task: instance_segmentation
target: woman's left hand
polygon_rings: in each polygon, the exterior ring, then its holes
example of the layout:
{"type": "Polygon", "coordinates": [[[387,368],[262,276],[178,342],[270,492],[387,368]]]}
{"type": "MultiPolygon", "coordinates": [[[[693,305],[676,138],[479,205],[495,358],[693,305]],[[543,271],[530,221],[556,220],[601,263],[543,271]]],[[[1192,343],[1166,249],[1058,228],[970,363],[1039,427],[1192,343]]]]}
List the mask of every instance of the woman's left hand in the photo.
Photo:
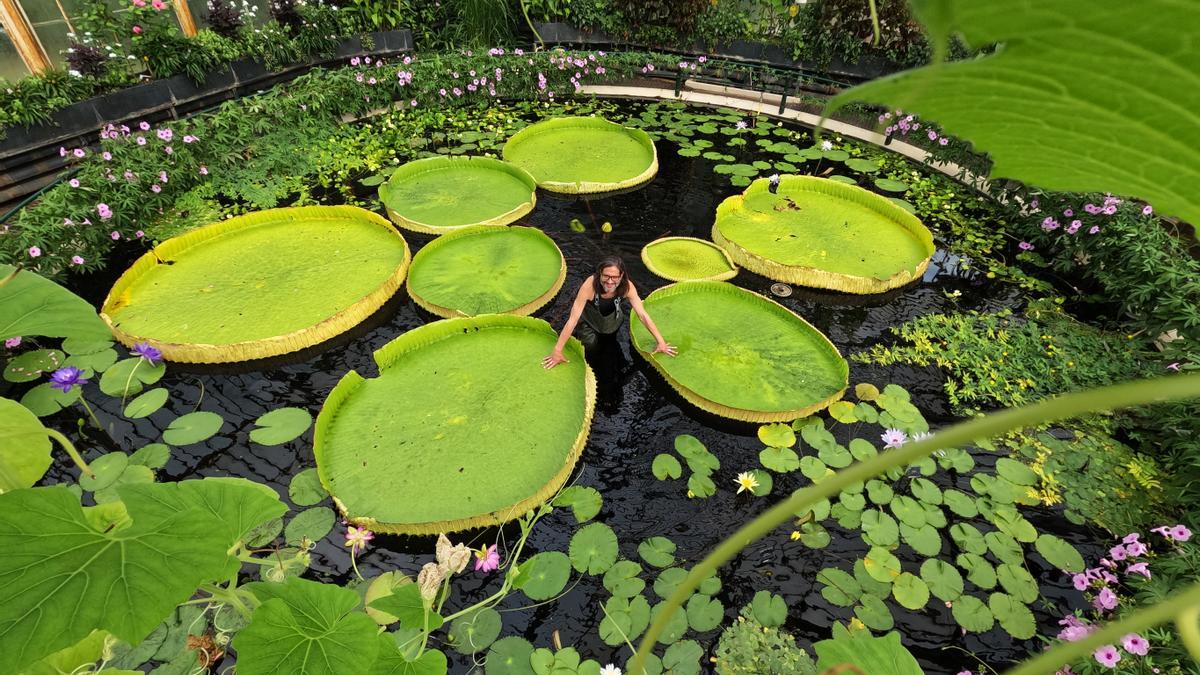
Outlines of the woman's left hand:
{"type": "Polygon", "coordinates": [[[663,353],[673,357],[677,355],[677,349],[668,343],[664,342],[659,342],[652,353],[663,353]]]}

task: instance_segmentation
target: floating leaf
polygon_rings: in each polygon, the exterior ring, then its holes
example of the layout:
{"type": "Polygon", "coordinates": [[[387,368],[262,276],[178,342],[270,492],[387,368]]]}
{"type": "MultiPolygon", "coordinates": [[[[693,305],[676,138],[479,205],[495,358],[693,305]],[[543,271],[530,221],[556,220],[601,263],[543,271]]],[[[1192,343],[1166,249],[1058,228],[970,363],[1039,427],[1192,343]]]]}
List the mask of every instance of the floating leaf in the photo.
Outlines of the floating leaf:
{"type": "Polygon", "coordinates": [[[758,427],[757,433],[759,440],[769,447],[782,448],[789,448],[795,445],[796,441],[796,437],[794,432],[788,424],[766,424],[758,427]]]}
{"type": "Polygon", "coordinates": [[[115,484],[127,468],[129,461],[129,456],[121,452],[111,452],[94,459],[89,465],[92,470],[93,475],[82,474],[79,479],[79,485],[83,490],[93,492],[105,489],[115,484]]]}
{"type": "Polygon", "coordinates": [[[204,441],[216,434],[224,424],[223,418],[214,412],[199,411],[184,415],[172,421],[163,433],[163,440],[168,444],[176,446],[183,446],[204,441]]]}
{"type": "Polygon", "coordinates": [[[877,596],[868,594],[861,597],[859,605],[854,608],[854,615],[872,630],[884,631],[891,630],[894,625],[894,620],[890,610],[884,602],[877,596]]]}
{"type": "Polygon", "coordinates": [[[655,456],[652,465],[652,472],[658,480],[677,479],[681,477],[682,473],[682,467],[680,463],[674,456],[664,453],[655,456]]]}
{"type": "Polygon", "coordinates": [[[750,612],[757,622],[768,628],[776,628],[782,626],[786,620],[787,612],[787,606],[783,598],[764,590],[758,590],[750,603],[750,612]]]}
{"type": "Polygon", "coordinates": [[[997,592],[990,595],[988,606],[995,618],[1004,630],[1014,637],[1022,640],[1032,638],[1036,632],[1036,623],[1032,613],[1025,604],[1004,593],[997,592]]]}
{"type": "Polygon", "coordinates": [[[987,632],[993,627],[995,620],[991,610],[978,598],[968,595],[962,595],[952,604],[952,614],[956,622],[966,631],[980,633],[987,632]]]}
{"type": "Polygon", "coordinates": [[[931,481],[925,478],[915,478],[910,485],[910,491],[918,500],[927,504],[938,505],[942,504],[943,500],[942,491],[931,481]]]}
{"type": "Polygon", "coordinates": [[[847,509],[855,511],[862,511],[866,505],[866,498],[861,494],[856,494],[844,492],[840,496],[839,503],[847,509]]]}
{"type": "Polygon", "coordinates": [[[885,548],[879,547],[872,547],[863,560],[866,572],[874,579],[881,582],[892,582],[900,573],[901,566],[899,560],[889,551],[885,548]]]}
{"type": "Polygon", "coordinates": [[[51,442],[45,428],[34,414],[17,402],[0,397],[0,493],[31,487],[45,475],[51,464],[51,442]]]}
{"type": "Polygon", "coordinates": [[[874,479],[867,482],[866,486],[867,496],[875,505],[885,505],[890,504],[894,497],[894,492],[891,486],[877,479],[874,479]]]}
{"type": "Polygon", "coordinates": [[[141,357],[130,357],[117,362],[106,370],[100,380],[99,385],[102,392],[110,396],[123,397],[135,395],[141,392],[145,386],[151,385],[159,381],[165,372],[165,363],[153,365],[141,357]]]}
{"type": "Polygon", "coordinates": [[[573,567],[578,571],[596,575],[604,573],[616,562],[618,555],[618,539],[610,526],[597,522],[585,526],[576,532],[569,543],[569,557],[573,567]]]}
{"type": "Polygon", "coordinates": [[[886,581],[879,581],[873,578],[868,574],[863,559],[855,560],[854,567],[854,578],[860,585],[865,593],[873,595],[881,599],[889,596],[891,592],[891,582],[890,578],[886,581]]]}
{"type": "Polygon", "coordinates": [[[962,595],[964,588],[962,576],[954,566],[944,561],[936,559],[930,559],[923,563],[920,570],[920,575],[927,585],[931,593],[940,600],[947,602],[952,602],[962,595]]]}
{"type": "Polygon", "coordinates": [[[1041,534],[1034,543],[1036,549],[1049,564],[1065,572],[1074,573],[1082,572],[1085,566],[1083,558],[1075,548],[1065,541],[1053,535],[1041,534]]]}
{"type": "Polygon", "coordinates": [[[865,635],[856,634],[850,637],[824,640],[815,644],[814,649],[818,658],[817,669],[821,672],[855,671],[875,675],[922,675],[923,672],[914,656],[901,644],[900,632],[892,632],[878,638],[865,635]]]}
{"type": "Polygon", "coordinates": [[[379,645],[379,654],[371,670],[371,675],[446,675],[448,667],[448,660],[444,653],[436,649],[426,649],[418,658],[410,660],[409,655],[401,652],[399,648],[397,639],[386,634],[381,634],[376,638],[379,645]]]}
{"type": "Polygon", "coordinates": [[[553,500],[552,505],[558,507],[570,507],[573,513],[577,523],[584,523],[595,517],[599,512],[603,502],[601,494],[595,488],[577,485],[566,488],[553,500]]]}
{"type": "Polygon", "coordinates": [[[856,438],[849,442],[848,447],[850,454],[856,459],[862,461],[874,456],[879,453],[874,445],[864,439],[856,438]]]}
{"type": "Polygon", "coordinates": [[[984,535],[985,544],[995,557],[1002,562],[1024,564],[1024,553],[1022,547],[1010,536],[1001,532],[989,532],[984,535]]]}
{"type": "Polygon", "coordinates": [[[805,523],[799,530],[800,534],[799,541],[808,548],[816,549],[820,549],[828,546],[831,541],[831,536],[826,528],[821,525],[813,523],[805,523]]]}
{"type": "Polygon", "coordinates": [[[922,579],[908,572],[903,572],[895,579],[892,587],[893,595],[899,604],[911,610],[918,610],[925,606],[929,599],[930,592],[928,587],[922,579]]]}
{"type": "Polygon", "coordinates": [[[654,583],[653,587],[656,594],[665,601],[687,577],[687,570],[677,567],[669,567],[660,572],[654,583]]]}
{"type": "Polygon", "coordinates": [[[873,173],[880,170],[880,163],[876,161],[859,158],[852,158],[845,161],[846,167],[855,171],[867,173],[873,173]]]}
{"type": "Polygon", "coordinates": [[[996,567],[997,579],[1006,592],[1019,601],[1026,604],[1034,602],[1038,596],[1038,583],[1022,565],[1010,563],[1003,563],[996,567]]]}
{"type": "Polygon", "coordinates": [[[456,651],[463,654],[475,654],[487,648],[496,640],[502,630],[502,618],[497,611],[489,607],[483,607],[453,620],[450,625],[448,640],[451,647],[456,651]]]}
{"type": "Polygon", "coordinates": [[[490,646],[487,656],[485,665],[486,675],[536,675],[530,664],[530,658],[534,651],[533,645],[523,638],[516,636],[507,636],[496,641],[490,646]]]}
{"type": "Polygon", "coordinates": [[[868,383],[860,383],[855,386],[855,396],[862,401],[873,401],[881,394],[875,385],[868,383]]]}
{"type": "Polygon", "coordinates": [[[21,405],[39,417],[45,417],[56,413],[79,398],[81,389],[76,387],[67,393],[51,387],[51,383],[47,382],[34,387],[24,394],[20,401],[21,405]]]}
{"type": "Polygon", "coordinates": [[[830,467],[837,469],[848,467],[853,462],[853,458],[846,448],[838,444],[832,444],[818,450],[818,458],[825,464],[830,467]]]}
{"type": "Polygon", "coordinates": [[[414,583],[400,585],[391,594],[372,601],[369,606],[379,611],[395,617],[402,627],[423,630],[435,630],[443,624],[443,617],[431,609],[422,598],[419,585],[414,583]]]}
{"type": "Polygon", "coordinates": [[[683,640],[670,645],[666,650],[662,659],[662,666],[666,675],[698,675],[701,671],[701,660],[704,656],[704,648],[694,640],[683,640]]]}
{"type": "Polygon", "coordinates": [[[164,444],[158,443],[154,443],[145,446],[134,452],[129,458],[129,463],[145,466],[151,469],[159,469],[165,466],[170,458],[170,448],[164,444]]]}
{"type": "Polygon", "coordinates": [[[972,553],[965,553],[958,556],[955,563],[967,573],[967,579],[980,588],[986,590],[993,588],[997,582],[996,572],[992,565],[980,555],[972,553]]]}
{"type": "Polygon", "coordinates": [[[302,511],[289,521],[284,532],[286,544],[297,545],[305,538],[314,542],[324,539],[331,531],[335,522],[335,515],[331,508],[324,507],[315,507],[302,511]]]}
{"type": "Polygon", "coordinates": [[[905,192],[908,188],[908,184],[900,181],[884,178],[879,178],[874,181],[874,185],[880,189],[889,192],[905,192]]]}
{"type": "Polygon", "coordinates": [[[156,388],[145,392],[131,400],[124,410],[124,416],[131,419],[139,419],[149,416],[161,408],[170,396],[168,390],[164,388],[156,388]]]}
{"type": "Polygon", "coordinates": [[[319,479],[317,468],[308,468],[295,475],[290,481],[288,491],[290,501],[299,506],[313,506],[329,496],[319,479]]]}
{"type": "Polygon", "coordinates": [[[546,551],[533,556],[520,565],[520,572],[514,585],[533,601],[548,600],[561,592],[570,576],[571,562],[566,554],[556,551],[546,551]]]}
{"type": "Polygon", "coordinates": [[[876,510],[871,510],[863,513],[861,520],[864,540],[871,546],[888,548],[896,546],[899,541],[899,529],[895,520],[887,514],[876,510]]]}
{"type": "Polygon", "coordinates": [[[64,361],[63,366],[73,366],[87,372],[89,377],[93,374],[105,371],[115,363],[119,357],[118,353],[112,349],[107,349],[96,353],[77,355],[72,355],[64,361]]]}
{"type": "Polygon", "coordinates": [[[900,527],[900,532],[905,543],[911,547],[922,556],[933,557],[941,554],[942,541],[936,528],[928,524],[922,526],[918,528],[914,528],[902,523],[900,527]]]}
{"type": "Polygon", "coordinates": [[[814,482],[818,482],[832,473],[828,467],[818,458],[811,456],[805,456],[800,459],[799,467],[802,474],[814,482]]]}
{"type": "Polygon", "coordinates": [[[1000,531],[1010,535],[1019,542],[1026,543],[1034,543],[1038,535],[1036,529],[1012,506],[1002,506],[995,509],[992,521],[1000,531]]]}
{"type": "Polygon", "coordinates": [[[307,410],[295,407],[286,407],[273,410],[263,415],[256,420],[256,428],[250,432],[249,437],[252,442],[262,445],[271,446],[283,444],[297,438],[308,430],[312,423],[312,416],[307,410]]]}
{"type": "Polygon", "coordinates": [[[759,453],[759,462],[766,468],[779,473],[785,473],[796,470],[800,465],[800,458],[794,450],[784,447],[767,447],[759,453]]]}
{"type": "Polygon", "coordinates": [[[926,525],[926,517],[924,509],[917,501],[906,495],[898,495],[890,502],[890,508],[899,520],[911,527],[918,528],[926,525]]]}
{"type": "Polygon", "coordinates": [[[603,585],[613,595],[618,597],[631,598],[641,593],[645,586],[645,581],[638,577],[642,570],[641,565],[633,561],[623,560],[614,564],[605,574],[603,578],[603,585]]]}
{"type": "Polygon", "coordinates": [[[966,518],[972,518],[979,514],[975,504],[975,499],[963,492],[952,489],[947,489],[942,495],[944,503],[952,512],[961,517],[966,518]]]}
{"type": "Polygon", "coordinates": [[[816,580],[825,585],[821,590],[821,595],[832,604],[843,607],[848,607],[854,605],[863,593],[862,587],[854,577],[842,570],[835,568],[826,568],[817,573],[816,580]]]}
{"type": "Polygon", "coordinates": [[[66,356],[62,351],[49,349],[38,349],[21,354],[9,360],[3,371],[3,377],[7,382],[20,383],[35,381],[63,366],[66,356]]]}
{"type": "Polygon", "coordinates": [[[754,496],[759,497],[765,496],[769,494],[773,488],[773,479],[770,473],[759,469],[754,469],[750,471],[757,485],[749,490],[754,496]]]}
{"type": "Polygon", "coordinates": [[[695,594],[688,601],[686,605],[686,613],[688,622],[692,630],[699,632],[705,632],[714,629],[719,626],[724,616],[724,605],[719,601],[704,594],[695,594]]]}
{"type": "Polygon", "coordinates": [[[706,498],[715,494],[716,488],[715,484],[707,473],[695,473],[688,479],[688,489],[691,497],[706,498]]]}
{"type": "Polygon", "coordinates": [[[957,523],[950,528],[950,535],[953,541],[962,549],[966,552],[981,555],[987,552],[987,547],[982,534],[972,525],[965,523],[957,523]]]}
{"type": "Polygon", "coordinates": [[[655,567],[665,568],[673,564],[675,559],[676,545],[670,540],[664,537],[659,536],[646,539],[638,545],[639,556],[648,564],[655,567]]]}

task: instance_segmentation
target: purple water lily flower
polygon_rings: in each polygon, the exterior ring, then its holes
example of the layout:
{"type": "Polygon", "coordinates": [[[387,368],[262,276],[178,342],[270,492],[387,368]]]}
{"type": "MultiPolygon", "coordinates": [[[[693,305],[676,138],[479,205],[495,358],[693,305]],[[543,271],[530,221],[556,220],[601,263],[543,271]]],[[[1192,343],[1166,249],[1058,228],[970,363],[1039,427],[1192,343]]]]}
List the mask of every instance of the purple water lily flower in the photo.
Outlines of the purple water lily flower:
{"type": "Polygon", "coordinates": [[[135,355],[144,359],[151,365],[157,365],[162,359],[162,355],[161,351],[146,342],[141,342],[135,344],[131,351],[135,355]]]}
{"type": "Polygon", "coordinates": [[[51,376],[51,381],[50,386],[63,392],[68,394],[72,387],[77,385],[81,386],[88,383],[87,379],[83,378],[83,370],[72,366],[57,369],[51,376]]]}

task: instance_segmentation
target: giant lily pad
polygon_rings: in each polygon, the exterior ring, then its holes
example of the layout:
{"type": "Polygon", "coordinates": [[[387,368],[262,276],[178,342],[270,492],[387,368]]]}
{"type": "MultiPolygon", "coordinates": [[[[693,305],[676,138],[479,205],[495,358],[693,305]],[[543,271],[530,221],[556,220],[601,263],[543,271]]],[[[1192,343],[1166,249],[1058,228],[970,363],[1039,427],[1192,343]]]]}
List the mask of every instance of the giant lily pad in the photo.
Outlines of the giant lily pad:
{"type": "Polygon", "coordinates": [[[430,312],[443,317],[472,316],[486,313],[526,315],[534,312],[554,297],[563,284],[567,269],[562,253],[551,239],[540,230],[524,227],[501,228],[480,226],[461,230],[438,238],[421,249],[415,256],[407,284],[409,292],[415,302],[430,312]]]}
{"type": "Polygon", "coordinates": [[[705,240],[688,237],[664,237],[651,242],[642,249],[641,258],[652,273],[672,281],[701,280],[723,281],[735,277],[738,271],[729,256],[724,250],[705,240]]]}
{"type": "Polygon", "coordinates": [[[595,400],[595,380],[578,341],[570,340],[565,351],[569,361],[547,372],[539,362],[554,346],[558,335],[545,321],[506,314],[438,321],[404,334],[375,353],[380,376],[369,380],[352,371],[342,378],[325,402],[315,425],[314,450],[320,478],[347,520],[376,531],[429,534],[506,522],[551,497],[567,480],[586,441],[595,400]]]}
{"type": "Polygon", "coordinates": [[[724,282],[696,281],[679,283],[656,290],[645,299],[645,306],[666,339],[678,347],[677,357],[651,353],[656,342],[635,314],[630,321],[635,346],[683,397],[704,410],[735,419],[758,422],[788,421],[808,415],[839,399],[848,385],[848,365],[828,339],[799,316],[771,300],[724,282]]]}
{"type": "Polygon", "coordinates": [[[627,128],[597,117],[560,117],[533,124],[514,134],[503,147],[503,156],[505,160],[522,168],[532,174],[538,186],[549,191],[570,194],[598,193],[633,187],[649,181],[657,172],[658,164],[654,143],[643,130],[627,128]]]}
{"type": "Polygon", "coordinates": [[[882,197],[861,188],[811,176],[783,176],[776,194],[769,192],[769,180],[756,180],[743,194],[728,198],[718,206],[712,239],[728,251],[737,265],[779,281],[858,294],[876,293],[908,284],[923,274],[935,249],[930,232],[916,217],[882,197]]]}
{"type": "Polygon", "coordinates": [[[532,211],[536,202],[536,183],[527,171],[494,158],[463,156],[436,156],[410,162],[398,168],[379,188],[379,195],[391,219],[402,227],[419,232],[439,234],[474,225],[508,225],[532,211]]]}
{"type": "Polygon", "coordinates": [[[100,314],[120,341],[128,346],[145,341],[160,349],[167,360],[198,363],[242,361],[289,353],[322,342],[354,326],[382,306],[402,284],[411,258],[405,241],[388,221],[373,213],[351,206],[317,206],[267,210],[214,223],[163,242],[138,260],[113,285],[100,314]]]}

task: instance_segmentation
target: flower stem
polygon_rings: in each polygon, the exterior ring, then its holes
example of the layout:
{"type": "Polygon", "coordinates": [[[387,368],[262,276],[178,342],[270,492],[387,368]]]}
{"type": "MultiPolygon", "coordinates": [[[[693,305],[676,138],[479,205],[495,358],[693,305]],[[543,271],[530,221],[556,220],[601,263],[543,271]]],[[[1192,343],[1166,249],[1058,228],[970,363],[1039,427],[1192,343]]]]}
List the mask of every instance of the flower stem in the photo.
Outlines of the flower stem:
{"type": "Polygon", "coordinates": [[[90,405],[89,406],[81,391],[78,400],[87,413],[89,417],[97,428],[99,430],[107,434],[107,432],[99,421],[90,405]]]}
{"type": "Polygon", "coordinates": [[[96,476],[87,463],[75,448],[71,441],[64,435],[56,430],[49,428],[45,428],[47,435],[59,443],[71,459],[80,470],[89,477],[93,478],[96,476]]]}

